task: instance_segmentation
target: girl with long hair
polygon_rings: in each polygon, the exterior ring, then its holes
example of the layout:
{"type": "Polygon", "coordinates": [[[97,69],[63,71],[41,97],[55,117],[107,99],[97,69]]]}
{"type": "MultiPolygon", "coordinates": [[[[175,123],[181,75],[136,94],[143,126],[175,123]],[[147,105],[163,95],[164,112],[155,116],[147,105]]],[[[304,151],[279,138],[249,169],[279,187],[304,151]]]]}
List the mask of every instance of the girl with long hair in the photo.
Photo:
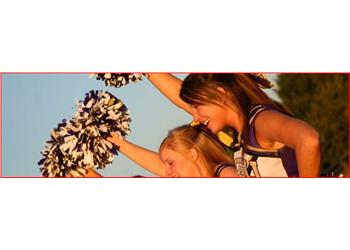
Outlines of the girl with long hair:
{"type": "Polygon", "coordinates": [[[307,123],[293,117],[291,112],[287,108],[268,97],[262,89],[271,87],[270,82],[258,75],[253,73],[197,74],[190,74],[182,81],[171,74],[157,73],[149,73],[148,78],[166,97],[176,105],[192,115],[195,122],[203,124],[214,134],[225,129],[230,129],[234,135],[235,142],[227,146],[227,151],[232,151],[231,155],[237,168],[238,174],[242,176],[271,177],[318,177],[320,169],[320,145],[318,132],[307,123]]]}

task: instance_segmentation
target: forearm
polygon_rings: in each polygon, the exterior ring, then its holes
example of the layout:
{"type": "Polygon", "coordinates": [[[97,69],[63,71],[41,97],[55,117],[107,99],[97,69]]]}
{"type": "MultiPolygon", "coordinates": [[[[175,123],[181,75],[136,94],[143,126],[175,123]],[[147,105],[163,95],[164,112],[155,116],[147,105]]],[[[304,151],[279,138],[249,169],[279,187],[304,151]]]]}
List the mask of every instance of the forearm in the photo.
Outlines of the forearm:
{"type": "Polygon", "coordinates": [[[156,175],[161,176],[165,176],[165,168],[160,158],[158,153],[152,151],[141,147],[134,144],[125,140],[120,139],[114,136],[108,138],[108,140],[119,147],[119,151],[127,157],[138,165],[142,167],[156,175]]]}
{"type": "Polygon", "coordinates": [[[300,143],[296,148],[296,156],[298,165],[299,175],[301,177],[319,177],[320,171],[320,162],[321,160],[320,145],[318,140],[311,141],[307,141],[305,138],[304,142],[300,143]]]}
{"type": "Polygon", "coordinates": [[[189,105],[183,101],[181,99],[179,95],[181,89],[182,81],[176,77],[171,74],[165,73],[151,73],[147,75],[149,75],[149,79],[152,84],[168,99],[177,106],[182,109],[189,113],[191,113],[189,105]]]}

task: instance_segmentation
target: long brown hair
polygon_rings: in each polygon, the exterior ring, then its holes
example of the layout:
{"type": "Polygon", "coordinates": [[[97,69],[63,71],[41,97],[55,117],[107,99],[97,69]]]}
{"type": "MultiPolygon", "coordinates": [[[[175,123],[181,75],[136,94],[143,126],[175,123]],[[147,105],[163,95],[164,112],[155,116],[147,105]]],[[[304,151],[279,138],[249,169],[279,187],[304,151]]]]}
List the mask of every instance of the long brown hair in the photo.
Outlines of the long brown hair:
{"type": "Polygon", "coordinates": [[[195,149],[197,153],[199,158],[203,164],[202,168],[197,164],[195,164],[199,173],[203,177],[214,177],[215,168],[221,164],[225,163],[229,163],[233,164],[232,159],[226,154],[223,147],[206,133],[202,130],[197,127],[193,127],[189,125],[184,125],[174,129],[169,132],[167,137],[163,141],[160,146],[159,151],[160,152],[167,147],[184,156],[187,157],[189,149],[195,149]]]}
{"type": "Polygon", "coordinates": [[[252,106],[261,104],[268,105],[281,112],[286,114],[290,114],[290,111],[281,104],[276,102],[269,98],[262,88],[272,88],[270,81],[257,81],[257,75],[245,73],[228,74],[224,74],[190,74],[184,79],[180,93],[180,98],[185,102],[191,105],[212,104],[221,106],[226,105],[233,109],[236,107],[242,118],[243,122],[243,128],[241,132],[241,136],[243,147],[244,149],[248,143],[249,133],[249,126],[248,122],[250,110],[252,106]],[[223,89],[227,96],[228,103],[222,104],[223,93],[218,90],[219,88],[223,89]]]}

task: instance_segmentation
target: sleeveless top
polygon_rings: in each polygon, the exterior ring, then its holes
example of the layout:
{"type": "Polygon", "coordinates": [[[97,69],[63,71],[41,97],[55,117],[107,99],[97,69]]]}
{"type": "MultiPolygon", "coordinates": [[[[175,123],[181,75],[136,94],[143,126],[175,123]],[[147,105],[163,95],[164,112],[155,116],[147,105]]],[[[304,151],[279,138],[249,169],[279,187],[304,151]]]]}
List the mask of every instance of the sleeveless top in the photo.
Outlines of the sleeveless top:
{"type": "Polygon", "coordinates": [[[299,175],[295,153],[293,149],[287,146],[284,146],[277,150],[268,150],[261,148],[256,139],[254,126],[256,118],[262,111],[269,110],[273,110],[275,109],[267,105],[258,105],[251,108],[249,116],[249,141],[242,158],[242,147],[236,144],[233,148],[233,156],[237,171],[240,176],[257,177],[298,177],[299,175]]]}

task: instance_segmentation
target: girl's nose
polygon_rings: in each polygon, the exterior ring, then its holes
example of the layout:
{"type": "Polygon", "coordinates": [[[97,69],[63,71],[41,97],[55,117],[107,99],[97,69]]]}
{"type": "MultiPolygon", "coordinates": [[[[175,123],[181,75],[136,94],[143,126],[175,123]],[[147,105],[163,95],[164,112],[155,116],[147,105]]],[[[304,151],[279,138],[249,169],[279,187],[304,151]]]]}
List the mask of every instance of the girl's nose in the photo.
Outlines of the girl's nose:
{"type": "Polygon", "coordinates": [[[172,166],[167,166],[166,169],[166,176],[172,176],[174,171],[172,166]]]}

